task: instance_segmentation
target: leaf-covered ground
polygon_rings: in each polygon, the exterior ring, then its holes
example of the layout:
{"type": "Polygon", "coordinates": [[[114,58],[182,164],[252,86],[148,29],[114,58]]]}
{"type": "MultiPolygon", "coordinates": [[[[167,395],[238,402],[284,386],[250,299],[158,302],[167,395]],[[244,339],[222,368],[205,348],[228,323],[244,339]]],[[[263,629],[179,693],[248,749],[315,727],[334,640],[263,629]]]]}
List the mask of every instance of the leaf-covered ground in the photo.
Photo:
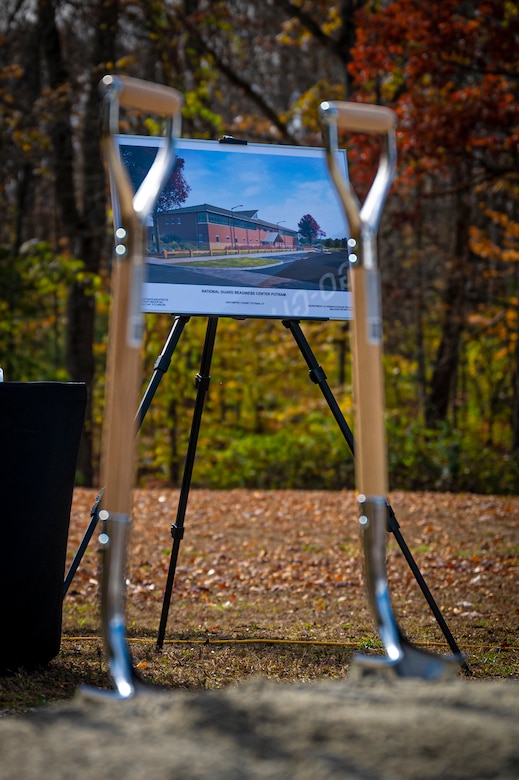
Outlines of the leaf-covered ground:
{"type": "MultiPolygon", "coordinates": [[[[198,660],[202,677],[194,683],[213,688],[264,669],[251,649],[263,646],[268,654],[267,675],[301,680],[301,653],[307,661],[309,677],[343,675],[353,652],[376,652],[379,645],[365,596],[354,492],[288,491],[192,491],[189,498],[159,675],[151,649],[158,630],[172,542],[170,529],[177,516],[179,491],[160,489],[136,491],[129,556],[127,626],[136,663],[170,685],[189,685],[193,683],[186,669],[191,659],[198,660]],[[320,648],[333,648],[325,658],[320,648]]],[[[389,497],[403,537],[454,638],[476,677],[519,676],[519,497],[396,492],[389,497]]],[[[443,654],[451,650],[393,534],[388,534],[388,571],[395,614],[403,630],[415,642],[443,654]]],[[[71,649],[79,636],[98,635],[99,560],[95,533],[64,602],[64,647],[71,649]]],[[[75,491],[71,520],[68,563],[88,525],[96,491],[79,489],[75,491]]]]}
{"type": "MultiPolygon", "coordinates": [[[[96,533],[64,603],[64,635],[61,652],[47,668],[0,678],[0,778],[141,778],[150,774],[158,778],[310,778],[388,777],[408,778],[517,778],[519,769],[518,730],[519,641],[518,498],[398,492],[390,497],[404,538],[473,674],[436,682],[375,675],[368,679],[351,673],[352,655],[381,653],[365,598],[354,494],[307,491],[193,491],[190,497],[164,648],[157,651],[156,639],[171,548],[170,526],[176,519],[178,491],[150,490],[136,492],[128,576],[128,635],[134,662],[146,681],[161,684],[160,694],[150,687],[127,703],[99,696],[99,688],[111,687],[98,627],[99,578],[96,533]],[[97,690],[77,695],[85,683],[97,690]],[[20,738],[31,750],[20,750],[20,738]]],[[[395,612],[408,637],[438,654],[450,650],[392,533],[388,537],[388,569],[395,612]]],[[[89,523],[95,491],[75,491],[70,534],[69,561],[89,523]]]]}

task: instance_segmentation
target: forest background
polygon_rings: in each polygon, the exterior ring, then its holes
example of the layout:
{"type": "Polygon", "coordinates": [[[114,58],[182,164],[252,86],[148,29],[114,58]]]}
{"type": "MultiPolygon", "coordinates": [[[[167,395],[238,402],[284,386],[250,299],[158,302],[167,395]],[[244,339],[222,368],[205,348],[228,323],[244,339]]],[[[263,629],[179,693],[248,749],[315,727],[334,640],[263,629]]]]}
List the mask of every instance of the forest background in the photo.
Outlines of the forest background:
{"type": "MultiPolygon", "coordinates": [[[[7,381],[83,380],[89,387],[89,404],[79,459],[78,484],[98,485],[112,245],[110,198],[101,156],[98,83],[105,72],[127,74],[177,87],[185,96],[183,136],[215,139],[227,133],[253,142],[322,146],[317,108],[322,100],[345,99],[386,104],[398,113],[398,176],[388,200],[379,237],[383,293],[387,421],[391,488],[515,493],[519,490],[519,4],[507,0],[422,2],[418,0],[311,0],[4,0],[0,10],[0,361],[7,381]]],[[[290,334],[278,320],[220,320],[193,482],[207,488],[352,488],[353,462],[343,439],[290,334]]],[[[191,318],[140,432],[139,485],[179,485],[187,445],[206,319],[191,318]]],[[[315,322],[302,325],[347,420],[353,422],[348,322],[315,322]]],[[[378,151],[375,144],[361,136],[347,139],[350,174],[361,199],[368,189],[378,151]]],[[[173,323],[169,315],[146,315],[144,388],[173,323]]],[[[125,132],[159,134],[161,129],[146,116],[127,117],[125,132]]]]}

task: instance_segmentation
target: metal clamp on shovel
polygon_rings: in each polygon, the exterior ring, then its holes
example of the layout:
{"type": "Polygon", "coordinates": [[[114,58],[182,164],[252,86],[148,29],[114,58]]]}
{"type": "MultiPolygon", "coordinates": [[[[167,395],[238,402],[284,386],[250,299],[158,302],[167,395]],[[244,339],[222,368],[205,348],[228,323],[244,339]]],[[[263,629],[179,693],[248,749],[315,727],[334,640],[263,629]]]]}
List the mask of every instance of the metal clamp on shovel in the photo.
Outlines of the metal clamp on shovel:
{"type": "Polygon", "coordinates": [[[386,539],[388,524],[387,488],[388,484],[387,452],[384,413],[385,407],[382,360],[382,321],[380,283],[377,261],[377,233],[385,201],[394,177],[396,162],[396,114],[386,107],[344,102],[323,102],[320,108],[329,171],[343,207],[350,231],[348,243],[350,278],[353,306],[352,341],[355,417],[355,472],[359,506],[359,521],[362,531],[366,584],[369,602],[387,657],[357,656],[353,662],[365,672],[381,668],[393,670],[397,676],[436,679],[455,673],[462,659],[455,657],[440,657],[421,650],[406,639],[398,626],[391,607],[386,566],[386,539]],[[381,149],[377,173],[362,207],[348,182],[344,180],[336,160],[338,145],[338,129],[359,133],[378,134],[381,138],[381,149]]]}
{"type": "Polygon", "coordinates": [[[102,447],[102,474],[104,489],[99,516],[103,523],[103,532],[98,536],[102,554],[101,609],[103,638],[115,691],[83,690],[84,695],[127,699],[135,694],[137,687],[144,685],[133,668],[126,640],[125,615],[126,568],[134,478],[136,429],[135,414],[138,407],[141,376],[141,352],[143,325],[141,310],[141,291],[144,267],[144,243],[147,221],[175,161],[174,141],[180,130],[180,113],[183,102],[183,96],[174,89],[131,78],[107,75],[101,80],[100,89],[103,95],[103,125],[102,148],[120,211],[120,222],[115,231],[116,242],[112,270],[112,298],[109,331],[104,423],[102,447]],[[165,139],[146,177],[135,193],[113,136],[119,131],[119,107],[136,109],[164,116],[166,120],[165,139]]]}

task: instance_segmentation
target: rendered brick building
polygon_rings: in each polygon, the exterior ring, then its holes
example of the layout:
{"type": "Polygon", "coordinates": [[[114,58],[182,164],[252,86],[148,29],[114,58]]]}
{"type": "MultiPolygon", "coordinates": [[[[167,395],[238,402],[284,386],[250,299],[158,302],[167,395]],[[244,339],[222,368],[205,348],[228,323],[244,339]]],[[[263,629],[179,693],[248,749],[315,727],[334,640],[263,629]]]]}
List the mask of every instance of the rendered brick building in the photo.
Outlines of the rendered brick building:
{"type": "Polygon", "coordinates": [[[292,249],[298,247],[298,231],[259,219],[255,210],[229,210],[208,204],[177,208],[169,212],[157,214],[159,237],[165,243],[176,241],[193,249],[260,249],[264,247],[276,249],[292,249]]]}

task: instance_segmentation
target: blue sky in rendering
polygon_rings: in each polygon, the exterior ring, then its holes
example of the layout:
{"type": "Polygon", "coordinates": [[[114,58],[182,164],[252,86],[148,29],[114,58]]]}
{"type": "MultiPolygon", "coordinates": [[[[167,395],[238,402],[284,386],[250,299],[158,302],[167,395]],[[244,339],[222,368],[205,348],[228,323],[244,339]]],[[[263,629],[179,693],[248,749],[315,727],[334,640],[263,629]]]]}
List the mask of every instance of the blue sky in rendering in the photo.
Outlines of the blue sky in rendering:
{"type": "Polygon", "coordinates": [[[182,206],[193,206],[205,203],[228,209],[238,206],[235,211],[256,209],[259,218],[287,228],[297,230],[298,223],[305,214],[311,214],[329,238],[344,237],[346,233],[345,220],[334,188],[328,175],[324,151],[306,147],[291,147],[260,145],[241,146],[220,144],[216,142],[202,142],[198,149],[196,141],[181,139],[178,143],[177,154],[185,160],[184,175],[191,188],[189,196],[182,206]]]}

